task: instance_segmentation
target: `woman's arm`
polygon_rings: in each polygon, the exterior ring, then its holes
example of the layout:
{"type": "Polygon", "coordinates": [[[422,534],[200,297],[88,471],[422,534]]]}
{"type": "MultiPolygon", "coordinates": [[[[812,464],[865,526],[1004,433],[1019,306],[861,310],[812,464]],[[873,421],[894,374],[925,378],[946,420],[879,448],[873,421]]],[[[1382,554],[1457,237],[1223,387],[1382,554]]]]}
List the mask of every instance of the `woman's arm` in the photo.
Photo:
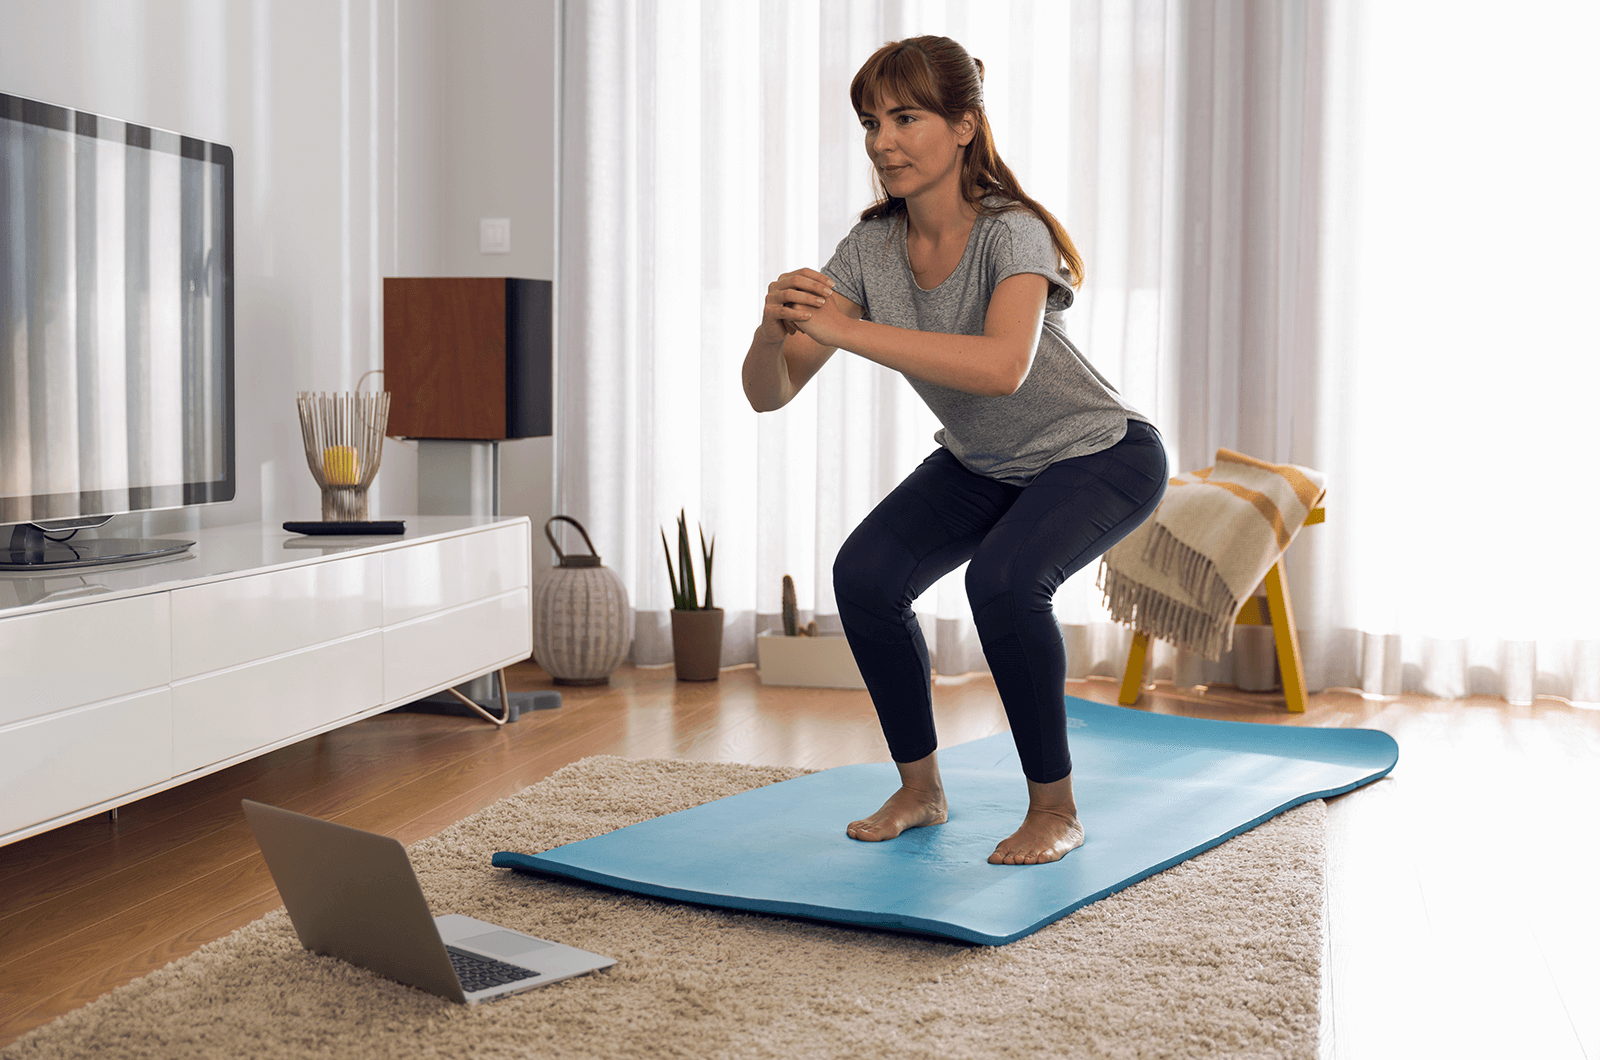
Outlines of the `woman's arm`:
{"type": "Polygon", "coordinates": [[[804,269],[784,274],[769,287],[761,325],[757,328],[742,368],[743,389],[756,412],[773,411],[786,405],[830,358],[836,347],[822,345],[796,329],[800,321],[809,318],[815,308],[837,301],[839,312],[858,321],[863,314],[862,308],[843,296],[832,295],[832,281],[816,270],[804,269]]]}
{"type": "Polygon", "coordinates": [[[996,286],[988,305],[983,336],[971,336],[917,331],[861,320],[859,310],[852,316],[846,308],[853,304],[838,296],[797,319],[795,325],[822,349],[842,348],[917,379],[980,396],[1006,396],[1016,392],[1026,378],[1038,343],[1048,292],[1048,282],[1043,276],[1029,273],[1009,277],[996,286]]]}

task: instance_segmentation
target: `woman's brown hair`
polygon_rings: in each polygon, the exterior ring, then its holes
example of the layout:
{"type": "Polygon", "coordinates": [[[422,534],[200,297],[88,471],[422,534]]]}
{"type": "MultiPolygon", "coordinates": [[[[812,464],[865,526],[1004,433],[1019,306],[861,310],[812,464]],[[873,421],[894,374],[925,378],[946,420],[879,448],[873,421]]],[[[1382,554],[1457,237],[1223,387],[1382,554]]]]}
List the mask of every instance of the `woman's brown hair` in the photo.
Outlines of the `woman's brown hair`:
{"type": "MultiPolygon", "coordinates": [[[[884,45],[868,59],[852,80],[849,98],[858,114],[888,95],[900,104],[937,114],[952,125],[969,112],[974,116],[975,134],[965,149],[962,172],[963,197],[980,214],[992,216],[1021,207],[1033,212],[1047,227],[1075,288],[1081,284],[1084,273],[1083,261],[1063,226],[1050,212],[1023,192],[1016,177],[1000,158],[982,101],[983,65],[954,40],[937,36],[920,36],[884,45]],[[1016,204],[990,208],[982,200],[992,194],[1016,204]]],[[[875,172],[874,183],[880,198],[860,214],[862,221],[905,214],[905,199],[891,197],[875,172]]]]}

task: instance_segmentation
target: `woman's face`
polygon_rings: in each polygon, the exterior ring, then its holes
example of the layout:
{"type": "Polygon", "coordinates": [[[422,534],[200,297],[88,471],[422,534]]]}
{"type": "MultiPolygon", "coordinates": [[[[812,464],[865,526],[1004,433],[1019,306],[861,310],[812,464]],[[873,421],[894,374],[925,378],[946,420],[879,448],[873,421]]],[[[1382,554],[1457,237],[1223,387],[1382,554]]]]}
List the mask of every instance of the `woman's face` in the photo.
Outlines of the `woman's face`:
{"type": "Polygon", "coordinates": [[[963,149],[971,140],[974,132],[972,120],[965,116],[954,127],[938,114],[901,104],[885,94],[858,115],[865,134],[865,148],[886,190],[892,197],[913,199],[935,189],[959,188],[963,149]]]}

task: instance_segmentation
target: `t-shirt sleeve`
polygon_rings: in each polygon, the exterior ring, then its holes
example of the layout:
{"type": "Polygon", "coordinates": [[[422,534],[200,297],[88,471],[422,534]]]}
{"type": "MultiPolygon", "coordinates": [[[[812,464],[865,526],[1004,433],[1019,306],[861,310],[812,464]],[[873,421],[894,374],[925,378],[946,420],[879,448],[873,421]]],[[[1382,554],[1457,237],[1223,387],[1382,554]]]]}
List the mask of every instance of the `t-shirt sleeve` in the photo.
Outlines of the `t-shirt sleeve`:
{"type": "Polygon", "coordinates": [[[991,292],[1003,280],[1015,275],[1029,273],[1041,275],[1050,281],[1046,312],[1056,312],[1066,309],[1072,304],[1074,293],[1065,270],[1058,264],[1059,258],[1048,228],[1040,218],[1028,210],[1010,210],[1000,216],[1000,236],[996,241],[990,264],[993,272],[989,288],[991,292]]]}
{"type": "Polygon", "coordinates": [[[834,281],[834,291],[865,309],[869,310],[861,265],[861,224],[857,224],[839,243],[833,256],[821,271],[834,281]]]}

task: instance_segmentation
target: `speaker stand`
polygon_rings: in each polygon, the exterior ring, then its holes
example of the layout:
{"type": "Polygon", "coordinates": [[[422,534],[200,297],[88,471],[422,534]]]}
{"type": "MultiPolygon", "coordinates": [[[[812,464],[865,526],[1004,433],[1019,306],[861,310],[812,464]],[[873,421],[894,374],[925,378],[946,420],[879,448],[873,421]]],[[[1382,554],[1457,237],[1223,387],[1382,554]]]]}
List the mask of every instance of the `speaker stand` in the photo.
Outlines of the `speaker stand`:
{"type": "MultiPolygon", "coordinates": [[[[493,440],[461,440],[419,439],[418,444],[418,515],[437,515],[500,516],[500,442],[493,440]]],[[[493,675],[487,675],[458,686],[460,694],[479,705],[495,699],[493,675]]]]}
{"type": "Polygon", "coordinates": [[[499,442],[494,440],[447,440],[423,439],[418,441],[418,513],[422,515],[454,515],[499,516],[501,507],[499,442]]]}

